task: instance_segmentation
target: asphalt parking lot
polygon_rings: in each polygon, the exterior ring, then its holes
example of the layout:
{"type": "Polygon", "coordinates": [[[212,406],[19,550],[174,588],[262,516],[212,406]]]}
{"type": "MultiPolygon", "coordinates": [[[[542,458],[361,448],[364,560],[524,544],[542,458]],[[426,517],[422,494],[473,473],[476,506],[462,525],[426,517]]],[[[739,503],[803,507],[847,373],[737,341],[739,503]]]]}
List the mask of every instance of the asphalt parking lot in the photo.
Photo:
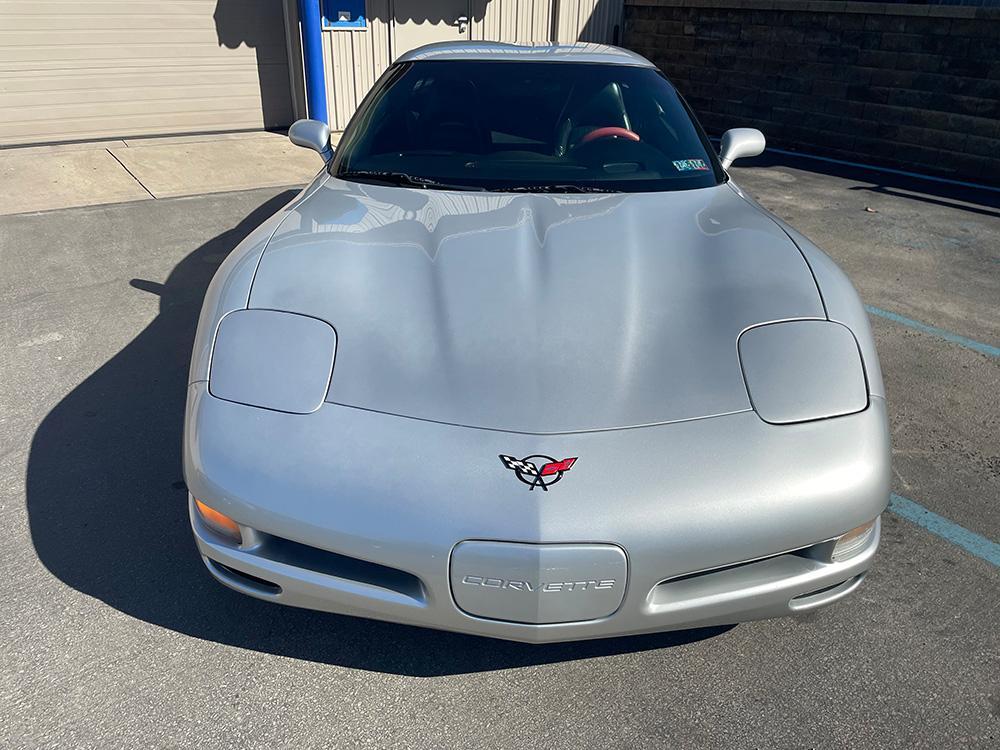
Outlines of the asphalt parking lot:
{"type": "Polygon", "coordinates": [[[251,747],[484,747],[937,748],[1000,747],[1000,575],[995,544],[1000,531],[1000,193],[954,189],[779,157],[735,172],[740,185],[827,250],[849,273],[870,308],[887,387],[894,447],[894,511],[886,514],[878,563],[858,594],[839,605],[807,616],[710,630],[552,646],[512,644],[279,607],[240,596],[211,581],[197,556],[189,532],[180,461],[180,438],[190,346],[201,298],[216,267],[241,238],[292,196],[291,190],[269,189],[0,216],[0,525],[0,747],[246,746],[251,747]]]}

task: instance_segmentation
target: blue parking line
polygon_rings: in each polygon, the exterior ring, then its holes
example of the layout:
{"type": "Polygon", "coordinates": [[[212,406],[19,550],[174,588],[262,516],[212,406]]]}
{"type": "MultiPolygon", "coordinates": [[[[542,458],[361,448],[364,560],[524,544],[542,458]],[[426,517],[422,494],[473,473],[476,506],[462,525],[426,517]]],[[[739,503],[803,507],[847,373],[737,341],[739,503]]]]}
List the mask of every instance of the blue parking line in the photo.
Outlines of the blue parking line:
{"type": "Polygon", "coordinates": [[[1000,358],[1000,348],[962,336],[880,308],[865,304],[865,309],[869,313],[934,336],[970,349],[994,358],[1000,358]]]}
{"type": "Polygon", "coordinates": [[[975,556],[986,561],[996,567],[1000,567],[1000,545],[953,522],[931,511],[914,501],[892,492],[888,509],[892,512],[918,525],[975,556]]]}

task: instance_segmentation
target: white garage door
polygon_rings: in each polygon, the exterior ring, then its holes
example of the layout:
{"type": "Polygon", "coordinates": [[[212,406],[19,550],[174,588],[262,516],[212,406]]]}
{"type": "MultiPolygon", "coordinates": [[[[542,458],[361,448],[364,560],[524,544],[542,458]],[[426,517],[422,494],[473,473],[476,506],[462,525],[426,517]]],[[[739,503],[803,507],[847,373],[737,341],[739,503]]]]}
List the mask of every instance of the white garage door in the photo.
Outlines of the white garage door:
{"type": "Polygon", "coordinates": [[[171,133],[189,133],[287,126],[292,119],[283,1],[273,0],[0,0],[0,145],[53,142],[171,133]]]}

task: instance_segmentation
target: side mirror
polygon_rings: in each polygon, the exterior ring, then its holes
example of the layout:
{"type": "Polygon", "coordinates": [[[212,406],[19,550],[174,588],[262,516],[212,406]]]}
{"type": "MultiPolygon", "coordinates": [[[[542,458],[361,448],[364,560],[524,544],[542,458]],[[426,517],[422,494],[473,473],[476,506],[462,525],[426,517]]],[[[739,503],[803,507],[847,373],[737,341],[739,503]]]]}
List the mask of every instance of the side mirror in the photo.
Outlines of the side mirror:
{"type": "Polygon", "coordinates": [[[759,155],[764,151],[766,143],[763,133],[757,129],[749,128],[737,128],[726,131],[723,135],[721,141],[720,157],[723,168],[728,169],[736,159],[751,157],[759,155]]]}
{"type": "Polygon", "coordinates": [[[327,163],[332,159],[334,150],[330,142],[330,129],[328,125],[321,121],[310,119],[302,119],[293,123],[289,129],[288,136],[291,142],[298,146],[311,149],[319,153],[327,163]]]}

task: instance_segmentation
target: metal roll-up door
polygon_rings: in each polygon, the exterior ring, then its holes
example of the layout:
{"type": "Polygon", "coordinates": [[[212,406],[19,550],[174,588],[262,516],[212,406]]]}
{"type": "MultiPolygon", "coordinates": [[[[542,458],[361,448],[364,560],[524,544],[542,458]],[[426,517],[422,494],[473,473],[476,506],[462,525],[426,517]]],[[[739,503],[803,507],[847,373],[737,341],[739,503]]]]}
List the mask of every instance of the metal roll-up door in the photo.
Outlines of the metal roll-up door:
{"type": "Polygon", "coordinates": [[[195,133],[285,127],[293,120],[283,0],[0,0],[0,145],[56,142],[162,134],[195,133]]]}

